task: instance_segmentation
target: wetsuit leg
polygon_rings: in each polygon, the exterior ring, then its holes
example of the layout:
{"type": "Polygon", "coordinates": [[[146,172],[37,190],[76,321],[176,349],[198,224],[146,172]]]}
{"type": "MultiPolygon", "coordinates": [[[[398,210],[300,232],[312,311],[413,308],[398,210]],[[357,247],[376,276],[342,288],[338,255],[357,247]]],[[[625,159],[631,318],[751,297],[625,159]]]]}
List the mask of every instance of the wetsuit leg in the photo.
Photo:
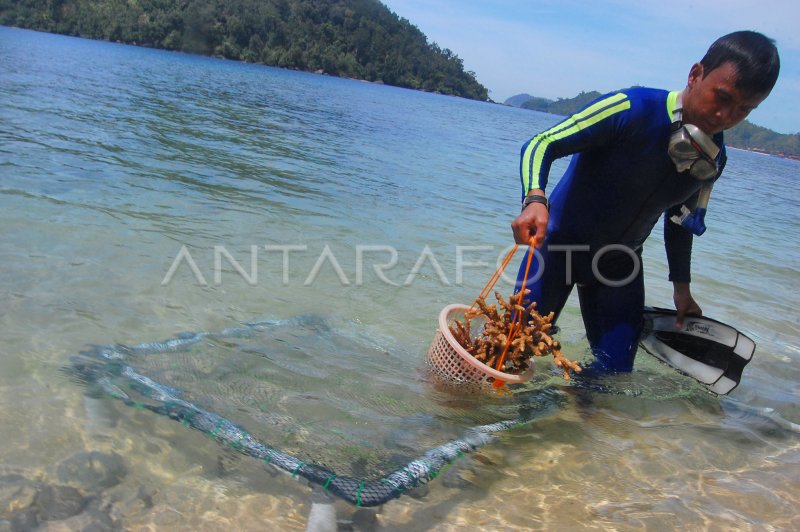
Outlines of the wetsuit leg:
{"type": "MultiPolygon", "coordinates": [[[[528,275],[528,280],[525,284],[525,288],[532,291],[524,300],[526,305],[532,302],[537,302],[537,311],[543,315],[548,315],[552,310],[555,314],[554,324],[557,319],[567,300],[573,288],[573,284],[567,282],[566,262],[564,253],[549,253],[545,251],[548,247],[546,243],[534,255],[528,275]]],[[[520,292],[530,249],[525,254],[519,269],[514,293],[520,292]]]]}
{"type": "Polygon", "coordinates": [[[617,287],[608,286],[600,282],[594,282],[589,285],[579,285],[578,289],[581,311],[589,343],[596,358],[596,364],[600,369],[616,371],[631,371],[638,344],[643,322],[644,288],[643,276],[641,268],[636,278],[625,286],[617,287]]]}

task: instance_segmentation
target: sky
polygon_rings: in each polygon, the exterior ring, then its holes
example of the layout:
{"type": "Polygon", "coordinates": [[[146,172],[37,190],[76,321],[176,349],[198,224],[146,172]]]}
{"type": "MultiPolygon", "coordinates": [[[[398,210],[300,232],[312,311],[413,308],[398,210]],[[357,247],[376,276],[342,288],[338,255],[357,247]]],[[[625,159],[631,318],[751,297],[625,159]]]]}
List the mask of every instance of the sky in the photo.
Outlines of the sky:
{"type": "Polygon", "coordinates": [[[653,2],[645,0],[381,0],[397,15],[407,19],[441,47],[450,49],[462,59],[466,70],[475,72],[478,80],[489,89],[491,99],[501,103],[511,96],[522,93],[554,99],[573,97],[583,90],[605,92],[637,85],[676,90],[684,87],[692,64],[699,61],[712,42],[722,35],[739,30],[758,30],[776,41],[781,59],[781,74],[770,96],[747,118],[753,123],[784,133],[800,133],[800,2],[793,0],[673,0],[667,2],[653,2]]]}

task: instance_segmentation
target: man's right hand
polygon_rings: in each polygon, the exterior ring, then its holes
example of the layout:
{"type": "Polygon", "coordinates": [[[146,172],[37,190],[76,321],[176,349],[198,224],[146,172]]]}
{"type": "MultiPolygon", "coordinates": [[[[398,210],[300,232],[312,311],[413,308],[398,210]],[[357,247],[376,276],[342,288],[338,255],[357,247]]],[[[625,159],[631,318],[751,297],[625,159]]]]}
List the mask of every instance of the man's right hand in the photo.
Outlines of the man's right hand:
{"type": "Polygon", "coordinates": [[[511,225],[516,243],[526,245],[530,243],[532,237],[535,237],[535,247],[539,248],[543,244],[546,234],[549,217],[549,213],[547,207],[540,203],[531,203],[514,219],[511,225]]]}

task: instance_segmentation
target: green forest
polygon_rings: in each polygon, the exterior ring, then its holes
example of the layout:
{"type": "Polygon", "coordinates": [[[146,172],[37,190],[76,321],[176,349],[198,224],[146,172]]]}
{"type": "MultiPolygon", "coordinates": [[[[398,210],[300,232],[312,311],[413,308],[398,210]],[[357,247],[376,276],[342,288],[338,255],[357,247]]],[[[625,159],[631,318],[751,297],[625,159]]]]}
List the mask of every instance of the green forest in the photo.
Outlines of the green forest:
{"type": "Polygon", "coordinates": [[[304,70],[486,101],[489,91],[476,80],[475,72],[464,71],[463,62],[455,53],[432,42],[414,25],[395,14],[377,0],[0,0],[0,24],[63,34],[194,53],[294,69],[304,70]]]}
{"type": "MultiPolygon", "coordinates": [[[[781,134],[764,127],[755,125],[745,120],[732,129],[725,131],[725,144],[731,147],[755,151],[793,158],[800,158],[800,134],[781,134]]],[[[524,94],[510,97],[505,103],[513,106],[561,115],[568,115],[577,111],[592,101],[600,97],[601,93],[595,91],[583,92],[572,98],[561,98],[554,100],[524,94]]]]}

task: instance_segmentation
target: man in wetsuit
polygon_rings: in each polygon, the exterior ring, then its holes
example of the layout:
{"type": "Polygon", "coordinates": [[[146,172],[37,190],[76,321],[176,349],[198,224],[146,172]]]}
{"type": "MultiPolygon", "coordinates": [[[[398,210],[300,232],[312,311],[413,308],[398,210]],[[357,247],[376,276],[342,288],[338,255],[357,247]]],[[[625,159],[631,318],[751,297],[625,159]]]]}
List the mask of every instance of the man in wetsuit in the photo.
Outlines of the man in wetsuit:
{"type": "MultiPolygon", "coordinates": [[[[528,245],[532,237],[538,248],[525,285],[541,313],[560,313],[573,287],[577,283],[581,311],[588,338],[598,366],[611,371],[631,371],[641,332],[644,292],[641,258],[642,245],[664,212],[664,238],[679,327],[685,315],[702,313],[690,291],[690,261],[693,232],[680,225],[679,216],[695,207],[702,188],[718,180],[726,161],[722,131],[739,123],[768,96],[779,74],[779,58],[774,42],[759,33],[742,30],[717,39],[700,62],[691,66],[686,87],[680,92],[637,87],[605,95],[573,115],[527,142],[522,149],[520,170],[523,190],[523,211],[511,224],[516,242],[528,245]],[[552,160],[573,154],[570,166],[547,200],[545,192],[552,160]]],[[[516,284],[519,291],[524,271],[525,259],[516,284]]]]}

